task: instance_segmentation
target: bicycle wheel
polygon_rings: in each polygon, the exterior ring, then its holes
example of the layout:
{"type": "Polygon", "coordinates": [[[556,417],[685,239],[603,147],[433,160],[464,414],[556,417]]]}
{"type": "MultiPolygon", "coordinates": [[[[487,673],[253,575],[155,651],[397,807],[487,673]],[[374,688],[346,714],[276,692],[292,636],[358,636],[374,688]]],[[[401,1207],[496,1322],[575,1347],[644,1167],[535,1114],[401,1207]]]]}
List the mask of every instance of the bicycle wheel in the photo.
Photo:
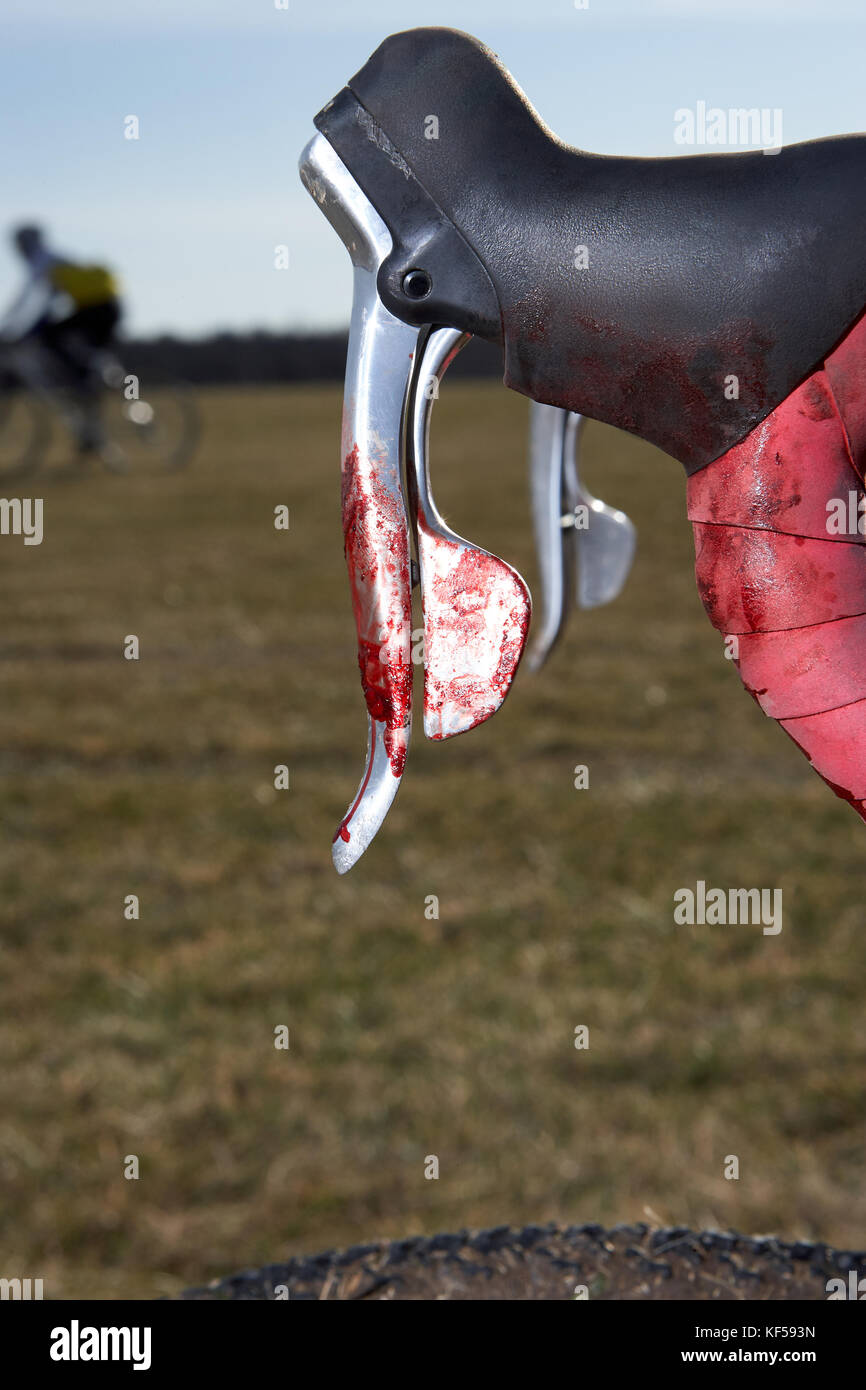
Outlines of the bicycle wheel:
{"type": "Polygon", "coordinates": [[[0,480],[17,478],[33,472],[37,469],[46,450],[51,432],[50,416],[43,404],[24,389],[4,386],[0,388],[0,480]]]}
{"type": "Polygon", "coordinates": [[[103,454],[105,465],[113,471],[123,474],[179,471],[189,463],[200,437],[200,416],[193,392],[183,383],[169,383],[155,387],[146,397],[128,400],[120,393],[108,390],[103,399],[103,419],[108,445],[103,454]]]}

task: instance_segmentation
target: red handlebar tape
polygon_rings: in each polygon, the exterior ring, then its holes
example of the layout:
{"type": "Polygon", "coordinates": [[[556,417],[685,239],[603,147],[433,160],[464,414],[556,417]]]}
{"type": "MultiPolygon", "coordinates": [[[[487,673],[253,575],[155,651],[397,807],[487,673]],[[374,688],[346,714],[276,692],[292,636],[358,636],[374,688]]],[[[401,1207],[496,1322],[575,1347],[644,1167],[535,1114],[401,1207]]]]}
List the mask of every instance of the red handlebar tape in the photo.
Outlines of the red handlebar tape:
{"type": "Polygon", "coordinates": [[[821,365],[740,443],[688,479],[688,516],[693,521],[698,589],[713,625],[727,637],[737,635],[740,678],[764,711],[780,723],[832,789],[866,819],[866,406],[866,314],[821,365]]]}

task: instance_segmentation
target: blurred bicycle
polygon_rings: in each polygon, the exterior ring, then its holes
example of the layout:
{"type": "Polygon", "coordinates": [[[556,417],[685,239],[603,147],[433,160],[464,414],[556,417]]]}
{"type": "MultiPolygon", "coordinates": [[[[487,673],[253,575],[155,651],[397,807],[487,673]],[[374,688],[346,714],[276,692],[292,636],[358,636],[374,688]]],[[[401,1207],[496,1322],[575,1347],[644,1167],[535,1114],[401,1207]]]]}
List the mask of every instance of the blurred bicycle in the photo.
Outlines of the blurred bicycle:
{"type": "Polygon", "coordinates": [[[183,382],[161,381],[145,398],[140,395],[138,381],[113,354],[103,353],[90,365],[86,390],[73,388],[56,378],[29,339],[16,344],[0,345],[0,480],[33,474],[49,454],[59,426],[80,467],[95,457],[111,472],[125,474],[178,471],[188,465],[200,438],[201,421],[194,395],[183,382]]]}
{"type": "Polygon", "coordinates": [[[79,464],[96,457],[113,472],[174,471],[187,465],[201,433],[195,398],[184,383],[165,381],[158,384],[142,399],[138,377],[126,369],[117,353],[116,332],[122,313],[119,285],[110,269],[100,265],[80,264],[49,249],[40,228],[26,225],[13,232],[13,243],[28,268],[24,287],[0,324],[0,478],[18,477],[34,471],[45,458],[59,422],[79,464]]]}

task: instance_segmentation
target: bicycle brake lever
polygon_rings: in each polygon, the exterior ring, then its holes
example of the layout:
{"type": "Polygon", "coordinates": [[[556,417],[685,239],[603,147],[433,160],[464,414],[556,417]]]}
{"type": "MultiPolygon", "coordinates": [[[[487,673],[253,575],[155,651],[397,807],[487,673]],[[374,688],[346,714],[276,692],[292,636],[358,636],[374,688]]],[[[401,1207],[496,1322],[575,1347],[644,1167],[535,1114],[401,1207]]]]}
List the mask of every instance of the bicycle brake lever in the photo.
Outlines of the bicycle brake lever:
{"type": "Polygon", "coordinates": [[[470,335],[459,330],[418,328],[398,320],[385,306],[377,291],[377,276],[393,245],[387,227],[327,140],[317,134],[301,155],[301,178],[349,250],[354,268],[354,290],[346,368],[342,436],[342,503],[345,546],[358,639],[358,657],[368,716],[367,765],[355,796],[333,839],[333,860],[340,874],[352,867],[372,841],[393,802],[403,774],[411,731],[412,683],[411,643],[412,605],[410,522],[417,554],[424,623],[424,725],[427,736],[438,741],[471,729],[491,716],[504,700],[522,655],[530,614],[529,590],[513,568],[453,533],[440,516],[430,490],[427,461],[431,409],[444,371],[470,335]],[[407,473],[409,516],[403,489],[404,467],[407,473]]]}
{"type": "Polygon", "coordinates": [[[358,639],[358,658],[368,715],[367,765],[355,796],[334,837],[333,856],[338,872],[345,872],[367,848],[391,805],[402,778],[411,730],[411,584],[408,528],[401,483],[401,442],[405,400],[418,331],[391,315],[378,297],[376,275],[392,244],[386,227],[328,142],[317,134],[303,152],[300,169],[303,182],[349,250],[354,269],[354,289],[346,369],[342,429],[342,503],[345,546],[358,639]]]}
{"type": "MultiPolygon", "coordinates": [[[[419,330],[447,328],[479,336],[503,349],[506,385],[539,402],[623,428],[678,459],[685,467],[701,597],[714,626],[737,639],[739,669],[747,688],[802,748],[819,774],[866,819],[866,546],[859,522],[866,504],[866,397],[866,254],[860,233],[866,214],[866,137],[854,135],[762,150],[649,159],[603,156],[566,146],[548,131],[494,54],[467,34],[432,27],[391,35],[314,120],[321,137],[308,151],[304,178],[353,254],[355,286],[344,420],[344,518],[370,730],[368,770],[338,837],[337,867],[347,868],[373,837],[400,781],[411,719],[409,527],[400,486],[400,453],[419,330]]],[[[430,561],[424,598],[429,612],[437,571],[430,561]]],[[[496,705],[489,663],[483,668],[496,705]]]]}
{"type": "Polygon", "coordinates": [[[494,714],[508,692],[522,654],[532,606],[528,589],[518,572],[491,553],[461,538],[444,523],[430,492],[427,463],[431,411],[443,373],[470,336],[455,329],[437,329],[428,336],[413,383],[407,446],[409,469],[409,496],[418,558],[424,626],[424,727],[427,737],[437,741],[470,730],[494,714]]]}
{"type": "Polygon", "coordinates": [[[580,478],[579,452],[585,421],[579,414],[534,401],[530,408],[530,493],[540,582],[540,611],[535,614],[533,641],[526,655],[530,670],[539,671],[562,635],[573,602],[582,610],[602,606],[618,597],[631,570],[636,546],[636,529],[625,513],[591,496],[580,478]]]}

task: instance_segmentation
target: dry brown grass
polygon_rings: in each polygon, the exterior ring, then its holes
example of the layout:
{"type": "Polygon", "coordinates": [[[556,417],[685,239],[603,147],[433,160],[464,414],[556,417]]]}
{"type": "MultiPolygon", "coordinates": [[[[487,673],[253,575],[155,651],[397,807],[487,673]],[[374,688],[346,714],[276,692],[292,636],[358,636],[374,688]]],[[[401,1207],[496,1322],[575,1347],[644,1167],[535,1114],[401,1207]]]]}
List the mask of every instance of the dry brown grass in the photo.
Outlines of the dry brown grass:
{"type": "MultiPolygon", "coordinates": [[[[0,876],[0,1201],[3,1207],[3,1275],[44,1277],[47,1296],[151,1297],[253,1264],[366,1238],[509,1222],[654,1219],[863,1245],[866,934],[861,900],[864,828],[746,696],[696,598],[681,469],[645,445],[596,426],[589,433],[593,481],[606,500],[626,506],[641,530],[635,575],[615,607],[575,617],[567,640],[540,678],[521,673],[511,699],[488,727],[441,747],[416,738],[403,788],[378,842],[345,880],[331,870],[329,840],[360,772],[365,737],[338,516],[339,391],[322,388],[208,393],[205,446],[189,474],[153,482],[104,476],[24,487],[45,499],[45,542],[38,548],[0,537],[4,597],[0,876]],[[782,935],[764,938],[759,927],[675,927],[672,893],[701,877],[712,885],[782,887],[786,913],[782,935]],[[290,764],[292,791],[272,791],[273,766],[290,764]],[[121,659],[124,634],[140,635],[142,660],[121,659]],[[273,531],[273,506],[291,506],[291,532],[273,531]],[[572,789],[574,764],[590,765],[590,791],[572,789]],[[124,921],[123,898],[140,894],[141,921],[124,921]],[[140,1156],[140,1180],[123,1179],[123,1157],[140,1156]],[[273,1049],[279,1023],[291,1028],[291,1052],[273,1049]],[[740,1180],[723,1179],[725,1155],[740,1156],[740,1180]],[[591,1028],[589,1052],[572,1047],[578,1023],[591,1028]],[[424,1180],[425,1155],[439,1155],[440,1180],[424,1180]],[[426,895],[439,895],[440,920],[424,919],[426,895]]],[[[495,385],[452,384],[434,421],[434,485],[453,525],[533,575],[524,486],[525,401],[495,385]]]]}

